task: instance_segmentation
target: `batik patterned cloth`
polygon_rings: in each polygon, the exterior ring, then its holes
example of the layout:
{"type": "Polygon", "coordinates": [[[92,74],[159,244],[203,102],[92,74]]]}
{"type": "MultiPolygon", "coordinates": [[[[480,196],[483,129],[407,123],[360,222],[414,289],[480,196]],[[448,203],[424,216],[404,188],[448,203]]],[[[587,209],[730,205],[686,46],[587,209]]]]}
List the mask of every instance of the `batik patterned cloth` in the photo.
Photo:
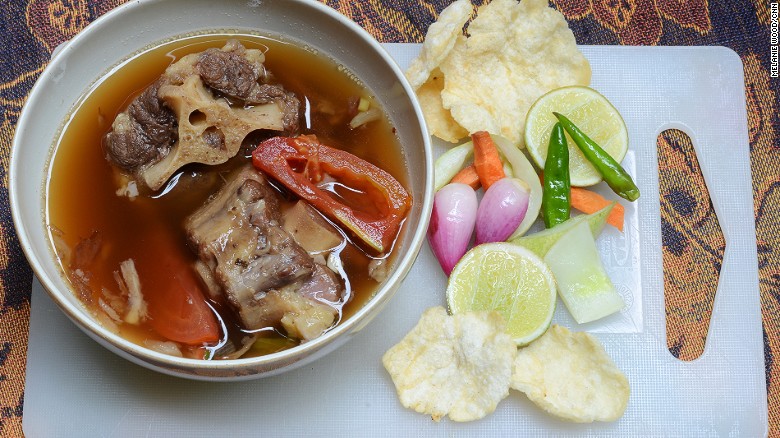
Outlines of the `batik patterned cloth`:
{"type": "MultiPolygon", "coordinates": [[[[780,170],[778,103],[780,80],[770,77],[770,52],[771,0],[551,0],[551,4],[566,16],[579,44],[638,45],[721,45],[737,51],[744,65],[758,255],[768,391],[770,435],[780,437],[780,373],[772,359],[780,349],[780,170]]],[[[7,167],[14,128],[28,92],[46,64],[54,47],[76,35],[85,25],[125,0],[3,0],[0,4],[0,173],[0,384],[0,436],[22,435],[23,399],[32,276],[15,236],[8,199],[7,167]]],[[[685,361],[698,357],[703,349],[725,244],[689,139],[681,131],[667,131],[658,138],[658,147],[668,343],[671,353],[685,361]]],[[[421,42],[430,23],[451,0],[323,0],[327,4],[349,16],[382,42],[421,42]]]]}

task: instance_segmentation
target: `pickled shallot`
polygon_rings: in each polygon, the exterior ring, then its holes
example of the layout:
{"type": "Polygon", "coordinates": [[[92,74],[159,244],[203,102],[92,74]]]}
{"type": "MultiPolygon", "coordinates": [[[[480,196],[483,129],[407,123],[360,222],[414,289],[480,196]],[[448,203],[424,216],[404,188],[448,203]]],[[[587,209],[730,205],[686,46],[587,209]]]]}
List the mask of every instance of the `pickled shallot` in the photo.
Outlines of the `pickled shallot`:
{"type": "Polygon", "coordinates": [[[523,180],[515,178],[502,178],[491,185],[486,191],[479,205],[476,216],[476,244],[505,241],[513,234],[525,217],[529,206],[530,188],[523,180]]]}
{"type": "Polygon", "coordinates": [[[469,185],[458,183],[450,183],[437,192],[434,198],[433,211],[428,231],[428,239],[433,252],[446,274],[450,274],[455,265],[467,251],[476,221],[478,200],[475,192],[469,185]]]}

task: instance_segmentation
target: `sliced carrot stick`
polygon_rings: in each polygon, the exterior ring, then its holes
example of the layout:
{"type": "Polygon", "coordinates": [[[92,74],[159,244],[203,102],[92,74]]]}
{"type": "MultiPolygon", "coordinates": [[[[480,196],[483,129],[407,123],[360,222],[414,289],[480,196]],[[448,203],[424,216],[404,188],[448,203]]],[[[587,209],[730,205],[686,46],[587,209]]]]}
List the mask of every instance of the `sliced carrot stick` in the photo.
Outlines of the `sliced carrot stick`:
{"type": "Polygon", "coordinates": [[[470,186],[475,190],[479,189],[481,185],[480,180],[475,168],[474,164],[472,164],[462,169],[454,176],[450,182],[455,183],[461,183],[466,184],[470,186]]]}
{"type": "Polygon", "coordinates": [[[474,146],[474,165],[482,187],[486,190],[495,182],[505,177],[505,175],[498,151],[489,133],[485,131],[479,131],[471,135],[474,146]]]}
{"type": "MultiPolygon", "coordinates": [[[[578,187],[571,187],[571,203],[572,207],[586,214],[591,214],[605,207],[613,202],[604,198],[597,193],[578,187]]],[[[624,223],[624,207],[619,203],[615,203],[614,207],[611,211],[606,222],[612,225],[622,232],[624,223]]]]}

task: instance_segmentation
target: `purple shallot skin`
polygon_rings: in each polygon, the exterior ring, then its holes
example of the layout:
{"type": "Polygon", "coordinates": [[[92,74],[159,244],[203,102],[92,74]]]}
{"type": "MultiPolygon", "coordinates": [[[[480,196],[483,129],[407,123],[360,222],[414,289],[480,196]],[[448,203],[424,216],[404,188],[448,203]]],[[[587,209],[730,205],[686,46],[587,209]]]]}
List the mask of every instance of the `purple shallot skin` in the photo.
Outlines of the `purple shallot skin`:
{"type": "Polygon", "coordinates": [[[530,189],[526,183],[520,179],[507,177],[495,182],[485,193],[478,207],[476,223],[476,237],[475,244],[498,242],[503,242],[516,230],[525,217],[528,207],[530,195],[530,189]]]}
{"type": "Polygon", "coordinates": [[[468,249],[476,222],[478,205],[476,193],[469,185],[457,183],[450,183],[438,191],[434,197],[433,211],[427,234],[430,246],[446,275],[450,274],[456,264],[468,249]]]}

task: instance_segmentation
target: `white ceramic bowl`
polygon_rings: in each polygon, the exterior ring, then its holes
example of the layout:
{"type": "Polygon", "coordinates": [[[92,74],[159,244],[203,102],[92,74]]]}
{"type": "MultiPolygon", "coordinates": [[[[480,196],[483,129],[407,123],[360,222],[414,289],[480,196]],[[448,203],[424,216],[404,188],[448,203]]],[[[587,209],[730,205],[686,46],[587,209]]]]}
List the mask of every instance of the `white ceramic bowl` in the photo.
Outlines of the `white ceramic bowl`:
{"type": "Polygon", "coordinates": [[[432,202],[433,169],[429,138],[418,103],[398,66],[374,39],[360,27],[337,12],[314,0],[141,0],[126,3],[92,23],[56,53],[32,90],[18,123],[11,154],[9,181],[12,214],[22,247],[36,275],[50,296],[72,321],[93,339],[119,355],[146,367],[169,374],[204,380],[237,380],[277,374],[312,361],[334,350],[367,324],[386,304],[411,268],[424,239],[432,202]],[[247,32],[281,36],[307,44],[351,70],[379,98],[397,131],[407,163],[414,205],[407,221],[393,271],[368,303],[351,317],[318,339],[286,351],[260,357],[227,361],[205,361],[172,357],[142,347],[117,336],[97,323],[71,291],[56,262],[45,225],[45,186],[48,173],[48,158],[64,121],[76,103],[91,86],[114,66],[151,45],[180,36],[208,31],[247,32]]]}

